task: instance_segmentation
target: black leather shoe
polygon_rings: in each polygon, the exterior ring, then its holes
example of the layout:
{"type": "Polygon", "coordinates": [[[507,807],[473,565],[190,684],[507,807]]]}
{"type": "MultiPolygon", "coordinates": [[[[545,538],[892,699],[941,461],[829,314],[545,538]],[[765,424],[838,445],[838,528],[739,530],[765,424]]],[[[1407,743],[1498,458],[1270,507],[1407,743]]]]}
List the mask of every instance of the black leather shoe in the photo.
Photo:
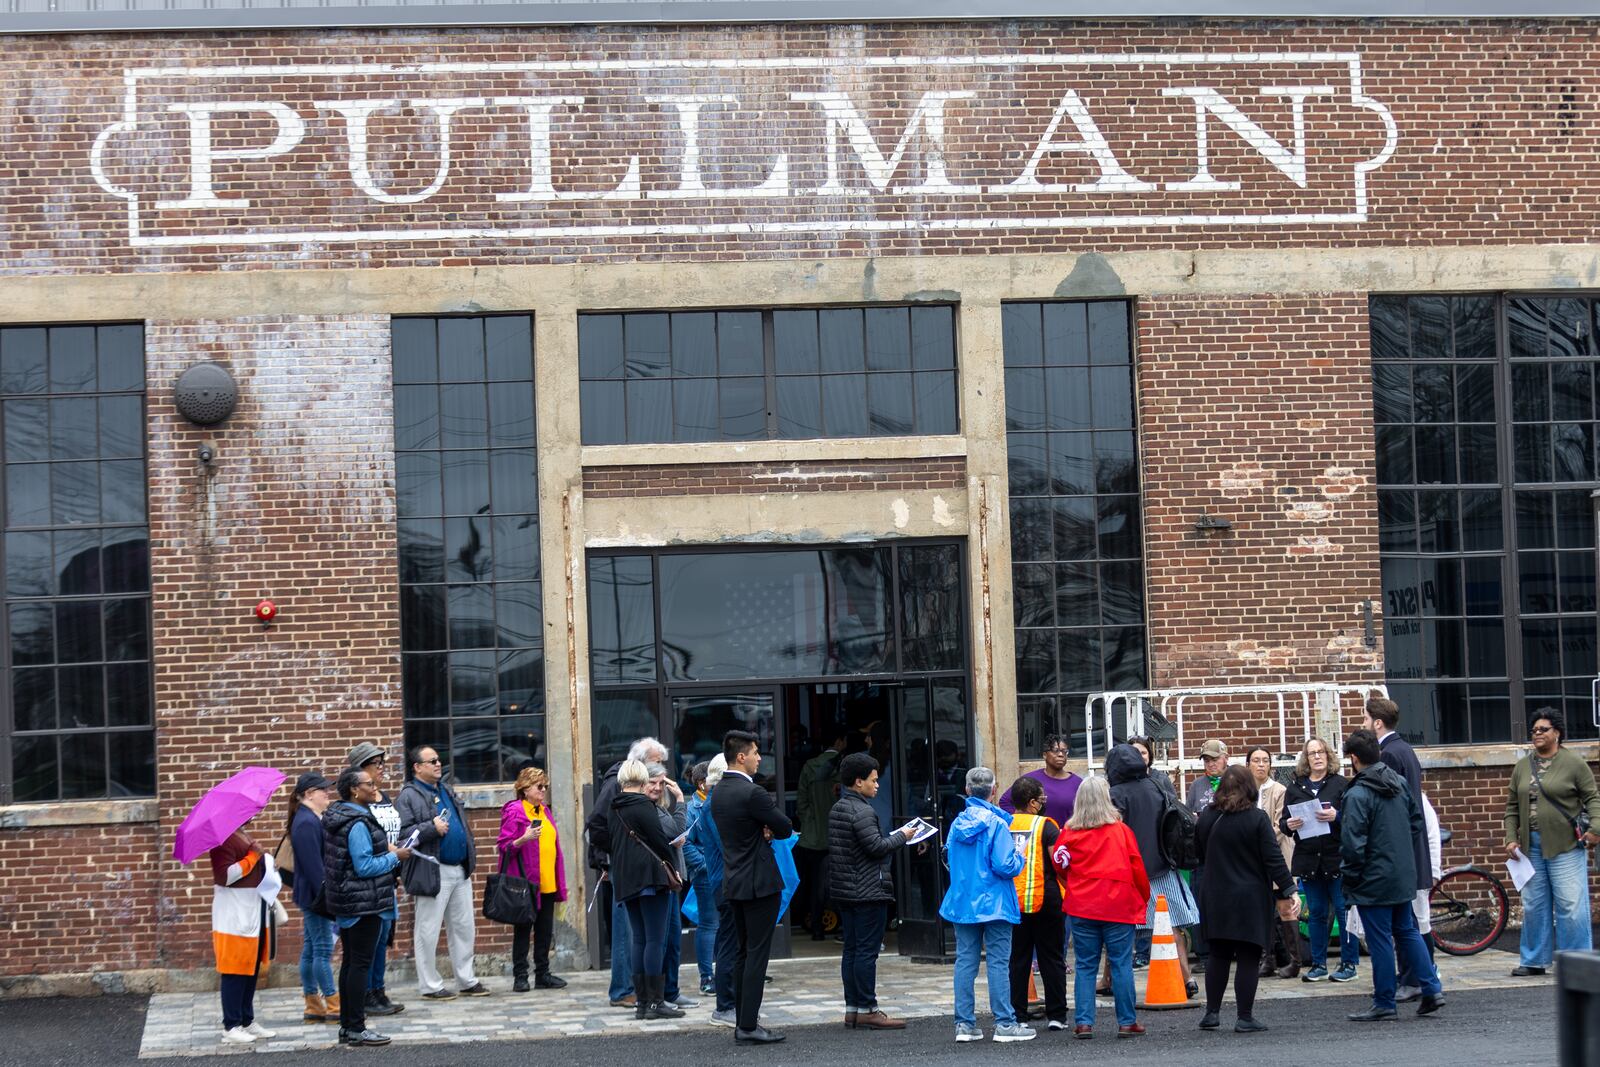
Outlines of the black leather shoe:
{"type": "Polygon", "coordinates": [[[527,977],[523,976],[515,976],[512,991],[518,993],[530,991],[532,988],[527,977]]]}
{"type": "Polygon", "coordinates": [[[534,982],[535,989],[558,989],[565,988],[568,984],[564,979],[549,972],[536,974],[534,982]]]}
{"type": "Polygon", "coordinates": [[[1234,1029],[1236,1033],[1246,1033],[1265,1032],[1270,1028],[1249,1016],[1242,1016],[1237,1019],[1234,1029]]]}
{"type": "Polygon", "coordinates": [[[1512,976],[1522,977],[1535,976],[1541,976],[1546,974],[1546,968],[1533,966],[1520,965],[1510,972],[1512,976]]]}
{"type": "Polygon", "coordinates": [[[1220,1026],[1220,1020],[1217,1012],[1206,1011],[1198,1025],[1200,1029],[1207,1030],[1217,1030],[1220,1026]]]}
{"type": "Polygon", "coordinates": [[[378,1016],[388,1016],[396,1014],[403,1010],[403,1006],[390,1003],[382,991],[371,990],[366,994],[365,1009],[366,1014],[378,1016]]]}
{"type": "Polygon", "coordinates": [[[1382,1009],[1373,1007],[1363,1012],[1347,1014],[1347,1020],[1354,1022],[1368,1022],[1391,1021],[1397,1019],[1397,1012],[1393,1009],[1382,1009]]]}
{"type": "Polygon", "coordinates": [[[345,1043],[355,1046],[380,1046],[389,1044],[392,1040],[387,1036],[369,1028],[358,1032],[347,1031],[345,1035],[346,1039],[345,1043]]]}
{"type": "Polygon", "coordinates": [[[1424,994],[1416,1014],[1420,1016],[1430,1015],[1442,1008],[1445,1004],[1445,1000],[1442,994],[1437,996],[1424,994]]]}
{"type": "Polygon", "coordinates": [[[736,1029],[735,1040],[737,1044],[771,1044],[785,1041],[785,1036],[758,1025],[755,1029],[751,1030],[736,1029]]]}

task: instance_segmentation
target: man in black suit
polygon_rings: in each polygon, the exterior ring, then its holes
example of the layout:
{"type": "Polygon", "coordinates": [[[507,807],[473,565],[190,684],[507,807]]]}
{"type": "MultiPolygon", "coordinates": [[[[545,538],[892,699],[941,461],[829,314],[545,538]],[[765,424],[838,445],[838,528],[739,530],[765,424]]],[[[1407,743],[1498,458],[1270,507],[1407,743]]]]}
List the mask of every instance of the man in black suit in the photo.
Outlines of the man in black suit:
{"type": "MultiPolygon", "coordinates": [[[[1414,802],[1421,811],[1423,803],[1421,764],[1412,747],[1394,731],[1401,713],[1396,703],[1382,697],[1373,697],[1367,701],[1364,727],[1376,734],[1379,742],[1380,760],[1404,780],[1414,802]]],[[[1418,898],[1412,906],[1420,924],[1426,926],[1428,902],[1427,895],[1432,887],[1432,864],[1427,831],[1424,826],[1423,832],[1412,836],[1418,898]]],[[[1418,999],[1421,995],[1420,983],[1409,967],[1403,965],[1400,970],[1397,1002],[1403,1003],[1418,999]]],[[[1431,957],[1433,950],[1433,940],[1431,931],[1422,935],[1431,957]]]]}
{"type": "Polygon", "coordinates": [[[788,838],[793,827],[767,791],[752,780],[761,762],[757,735],[735,729],[724,735],[723,749],[727,770],[711,797],[711,813],[724,849],[723,895],[733,911],[738,949],[733,977],[737,1018],[736,1043],[763,1044],[781,1042],[784,1036],[759,1026],[759,1013],[772,940],[779,913],[783,883],[770,840],[788,838]]]}

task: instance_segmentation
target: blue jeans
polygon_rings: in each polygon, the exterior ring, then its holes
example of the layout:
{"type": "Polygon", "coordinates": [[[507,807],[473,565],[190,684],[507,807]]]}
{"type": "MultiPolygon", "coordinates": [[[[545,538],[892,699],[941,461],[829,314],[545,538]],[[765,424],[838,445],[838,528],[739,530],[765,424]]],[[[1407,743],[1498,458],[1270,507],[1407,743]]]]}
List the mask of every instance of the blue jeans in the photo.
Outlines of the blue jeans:
{"type": "Polygon", "coordinates": [[[1009,961],[1013,924],[1000,920],[982,923],[955,923],[957,957],[954,969],[954,994],[955,1020],[958,1025],[976,1026],[975,984],[981,951],[987,953],[986,969],[990,1007],[997,1026],[1017,1023],[1011,1001],[1009,975],[1009,961]]]}
{"type": "Polygon", "coordinates": [[[1369,952],[1374,984],[1374,1007],[1390,1011],[1396,1008],[1397,956],[1411,974],[1416,975],[1423,994],[1437,996],[1441,991],[1441,985],[1417,926],[1410,901],[1402,904],[1378,906],[1358,905],[1369,952]]]}
{"type": "Polygon", "coordinates": [[[1536,872],[1520,891],[1525,912],[1520,941],[1520,962],[1525,966],[1548,967],[1553,963],[1552,924],[1554,932],[1554,951],[1589,950],[1593,947],[1587,871],[1587,850],[1580,845],[1549,859],[1542,856],[1540,833],[1536,830],[1531,832],[1530,848],[1527,855],[1536,872]]]}
{"type": "Polygon", "coordinates": [[[607,879],[607,893],[611,900],[611,926],[610,931],[611,977],[609,988],[609,1000],[618,1000],[634,992],[631,978],[630,963],[632,940],[627,909],[625,905],[615,899],[615,891],[607,879]]]}
{"type": "Polygon", "coordinates": [[[716,937],[719,927],[719,914],[714,901],[714,896],[708,877],[702,873],[692,884],[697,906],[697,918],[694,943],[699,978],[702,985],[713,981],[716,937]]]}
{"type": "Polygon", "coordinates": [[[1345,908],[1342,891],[1342,876],[1330,878],[1302,878],[1300,884],[1305,895],[1310,913],[1308,928],[1312,965],[1326,968],[1332,918],[1337,917],[1341,927],[1340,965],[1355,967],[1359,960],[1359,943],[1347,928],[1345,908]]]}
{"type": "Polygon", "coordinates": [[[337,994],[337,989],[332,971],[331,962],[335,933],[335,921],[303,911],[303,944],[300,959],[300,975],[303,993],[308,996],[337,994]]]}
{"type": "Polygon", "coordinates": [[[675,898],[670,892],[634,896],[626,902],[632,936],[629,960],[635,974],[648,976],[664,973],[665,945],[671,923],[668,914],[675,898]]]}
{"type": "Polygon", "coordinates": [[[385,989],[386,960],[387,947],[391,931],[395,922],[395,917],[390,914],[380,915],[380,925],[367,987],[369,991],[376,991],[385,989]]]}
{"type": "Polygon", "coordinates": [[[887,919],[887,904],[882,902],[864,903],[842,903],[838,905],[844,942],[841,958],[841,973],[846,1011],[870,1012],[878,1008],[875,990],[876,967],[887,919]]]}
{"type": "Polygon", "coordinates": [[[1096,1014],[1095,991],[1102,949],[1109,960],[1116,1017],[1119,1027],[1136,1023],[1135,1005],[1136,999],[1132,969],[1132,953],[1135,925],[1071,917],[1072,936],[1075,954],[1074,1007],[1075,1024],[1093,1026],[1096,1014]]]}
{"type": "Polygon", "coordinates": [[[664,981],[663,997],[670,1002],[675,1001],[681,993],[679,977],[681,965],[682,933],[681,896],[676,893],[665,893],[669,898],[669,908],[667,917],[668,929],[665,936],[663,961],[664,981]]]}

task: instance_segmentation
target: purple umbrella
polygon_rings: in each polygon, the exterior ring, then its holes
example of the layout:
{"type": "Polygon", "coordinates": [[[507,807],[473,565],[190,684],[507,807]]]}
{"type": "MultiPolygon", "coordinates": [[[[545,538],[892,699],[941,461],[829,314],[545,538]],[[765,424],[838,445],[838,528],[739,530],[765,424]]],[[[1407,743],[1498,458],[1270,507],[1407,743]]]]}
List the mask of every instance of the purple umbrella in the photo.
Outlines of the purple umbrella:
{"type": "Polygon", "coordinates": [[[264,808],[286,777],[284,773],[265,767],[247,767],[212,788],[193,808],[179,827],[175,835],[174,858],[186,865],[224,841],[264,808]]]}

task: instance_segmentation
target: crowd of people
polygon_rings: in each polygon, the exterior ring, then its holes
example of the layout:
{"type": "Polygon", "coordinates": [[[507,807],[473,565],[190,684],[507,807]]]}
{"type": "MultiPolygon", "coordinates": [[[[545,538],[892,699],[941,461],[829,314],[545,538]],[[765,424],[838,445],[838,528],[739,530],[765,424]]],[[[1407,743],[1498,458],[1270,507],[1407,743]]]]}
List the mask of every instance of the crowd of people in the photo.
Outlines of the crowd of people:
{"type": "MultiPolygon", "coordinates": [[[[1262,977],[1354,981],[1364,937],[1371,971],[1372,1005],[1347,1017],[1356,1023],[1395,1019],[1398,1004],[1417,1000],[1419,1016],[1445,1006],[1428,929],[1428,892],[1439,872],[1437,821],[1422,789],[1420,761],[1396,730],[1399,708],[1373,697],[1364,722],[1338,749],[1314,736],[1304,743],[1289,782],[1274,780],[1270,751],[1252,748],[1236,766],[1219,739],[1199,747],[1203,769],[1183,798],[1154,763],[1154,744],[1138,736],[1108,752],[1104,775],[1082,778],[1067,769],[1067,738],[1046,738],[1042,766],[999,792],[991,769],[971,767],[942,843],[915,820],[887,833],[878,806],[881,766],[871,753],[828,750],[803,779],[799,820],[814,931],[824,902],[839,915],[844,1026],[875,1031],[905,1028],[877,1002],[876,968],[895,895],[890,863],[898,849],[943,847],[950,882],[938,912],[955,930],[955,1040],[982,1041],[973,989],[983,961],[996,1042],[1032,1040],[1031,1018],[1092,1040],[1098,995],[1112,998],[1118,1039],[1139,1036],[1133,972],[1148,965],[1160,898],[1173,928],[1187,997],[1205,996],[1200,1029],[1215,1030],[1231,983],[1239,1034],[1266,1030],[1253,1009],[1262,977]],[[1298,897],[1308,904],[1309,952],[1301,958],[1298,897]],[[1037,1017],[1027,991],[1035,971],[1044,999],[1037,1017]],[[1328,971],[1329,941],[1338,926],[1338,968],[1328,971]]],[[[474,971],[476,846],[436,749],[412,748],[406,783],[390,798],[383,748],[362,741],[334,782],[312,771],[300,776],[289,799],[283,839],[271,855],[241,829],[212,850],[214,935],[226,1043],[244,1044],[275,1036],[253,1017],[256,974],[272,953],[274,928],[288,918],[269,889],[281,877],[301,914],[304,1020],[338,1024],[341,1045],[388,1044],[368,1020],[404,1011],[385,989],[386,958],[398,919],[399,886],[414,900],[413,945],[420,998],[434,1001],[491,995],[474,971]],[[453,989],[436,968],[441,931],[448,939],[453,989]],[[335,938],[343,949],[336,979],[332,964],[335,938]]],[[[692,890],[699,992],[715,999],[710,1022],[732,1028],[737,1044],[781,1043],[760,1012],[785,886],[772,844],[797,830],[757,777],[763,757],[756,734],[731,730],[716,758],[691,768],[689,798],[668,773],[666,746],[642,737],[603,776],[584,833],[611,923],[611,1002],[643,1020],[679,1018],[698,1003],[678,989],[681,912],[692,890]]],[[[1585,850],[1599,843],[1600,799],[1588,764],[1564,748],[1565,720],[1546,708],[1532,722],[1533,751],[1513,769],[1505,811],[1506,852],[1530,860],[1518,975],[1543,974],[1556,950],[1591,948],[1585,850]]],[[[567,896],[564,857],[543,769],[525,766],[501,812],[496,868],[531,887],[531,920],[513,924],[513,992],[565,987],[549,966],[555,910],[567,896]]]]}

